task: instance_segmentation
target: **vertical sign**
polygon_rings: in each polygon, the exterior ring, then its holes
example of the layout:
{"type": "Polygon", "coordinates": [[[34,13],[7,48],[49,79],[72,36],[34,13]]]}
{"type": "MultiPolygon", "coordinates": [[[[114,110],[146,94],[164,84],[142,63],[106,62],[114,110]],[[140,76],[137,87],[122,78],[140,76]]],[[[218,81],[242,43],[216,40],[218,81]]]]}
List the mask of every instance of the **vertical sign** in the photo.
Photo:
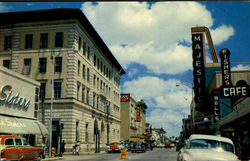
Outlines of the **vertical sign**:
{"type": "Polygon", "coordinates": [[[225,48],[220,51],[219,55],[221,59],[222,76],[222,82],[223,80],[222,85],[223,87],[227,87],[232,86],[231,78],[230,63],[229,58],[231,54],[229,50],[225,48]]]}
{"type": "Polygon", "coordinates": [[[220,100],[219,102],[220,94],[220,90],[221,89],[217,88],[215,89],[214,90],[212,96],[212,105],[214,113],[214,122],[216,122],[220,120],[220,100]]]}
{"type": "Polygon", "coordinates": [[[193,62],[193,66],[194,84],[194,90],[195,96],[194,96],[196,104],[197,103],[201,103],[205,101],[205,96],[206,92],[205,85],[205,77],[204,52],[204,35],[201,33],[193,34],[192,32],[192,38],[193,62]]]}
{"type": "Polygon", "coordinates": [[[141,107],[139,106],[137,106],[136,109],[136,121],[139,122],[140,122],[141,118],[140,120],[141,107]]]}

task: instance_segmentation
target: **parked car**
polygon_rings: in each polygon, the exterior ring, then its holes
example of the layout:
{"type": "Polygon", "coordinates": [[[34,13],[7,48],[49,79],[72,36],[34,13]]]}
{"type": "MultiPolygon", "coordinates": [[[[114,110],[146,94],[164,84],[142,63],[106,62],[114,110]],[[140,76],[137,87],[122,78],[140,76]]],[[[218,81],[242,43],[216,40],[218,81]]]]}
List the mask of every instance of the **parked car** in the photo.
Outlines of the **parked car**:
{"type": "Polygon", "coordinates": [[[113,152],[121,152],[122,148],[124,148],[124,146],[120,143],[122,142],[110,142],[112,143],[108,144],[107,143],[106,150],[108,153],[113,152]]]}
{"type": "Polygon", "coordinates": [[[145,152],[146,151],[146,147],[145,143],[144,143],[140,141],[137,141],[133,143],[131,147],[131,151],[132,153],[137,152],[145,152]]]}
{"type": "Polygon", "coordinates": [[[200,161],[204,160],[222,161],[227,160],[234,161],[238,161],[238,159],[235,153],[234,145],[231,139],[224,137],[209,135],[194,134],[189,137],[189,138],[187,142],[187,145],[182,148],[179,152],[177,156],[177,161],[185,161],[183,160],[190,161],[200,161]]]}
{"type": "Polygon", "coordinates": [[[171,143],[172,142],[169,141],[165,142],[165,148],[171,148],[171,143]]]}
{"type": "Polygon", "coordinates": [[[19,160],[26,161],[30,160],[34,161],[40,161],[45,157],[44,153],[44,149],[41,147],[34,147],[29,145],[27,140],[23,137],[11,135],[0,135],[0,147],[1,157],[1,161],[10,160],[19,160]]]}
{"type": "Polygon", "coordinates": [[[131,143],[128,141],[121,141],[121,143],[124,147],[125,149],[126,147],[127,151],[130,151],[131,149],[131,143]]]}
{"type": "Polygon", "coordinates": [[[176,151],[178,151],[187,144],[187,140],[183,140],[185,141],[180,141],[176,143],[176,151]]]}

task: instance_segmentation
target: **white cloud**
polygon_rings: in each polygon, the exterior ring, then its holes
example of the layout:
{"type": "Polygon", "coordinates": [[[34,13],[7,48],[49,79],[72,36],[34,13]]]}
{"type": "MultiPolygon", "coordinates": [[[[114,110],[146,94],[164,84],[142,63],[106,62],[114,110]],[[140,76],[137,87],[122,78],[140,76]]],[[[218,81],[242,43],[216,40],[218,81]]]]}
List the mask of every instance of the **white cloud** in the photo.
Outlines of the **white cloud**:
{"type": "MultiPolygon", "coordinates": [[[[136,97],[140,99],[141,98],[147,102],[148,104],[149,102],[149,107],[173,108],[174,108],[175,110],[176,106],[182,107],[187,106],[187,101],[183,98],[188,98],[188,101],[191,101],[191,88],[185,87],[187,86],[182,86],[176,87],[176,83],[178,83],[181,81],[173,79],[166,80],[156,77],[150,76],[146,76],[144,77],[140,77],[136,79],[130,81],[126,81],[122,87],[122,93],[131,93],[135,94],[136,97]]],[[[190,112],[187,109],[186,113],[190,112]]]]}
{"type": "Polygon", "coordinates": [[[250,65],[244,65],[240,64],[238,65],[234,67],[233,66],[231,70],[234,71],[246,70],[250,70],[250,65]]]}
{"type": "MultiPolygon", "coordinates": [[[[94,5],[90,2],[87,2],[82,5],[82,9],[85,14],[121,64],[126,69],[132,62],[136,62],[146,67],[151,72],[159,74],[177,74],[182,73],[192,68],[192,52],[190,46],[176,45],[180,42],[186,42],[191,43],[191,27],[196,26],[205,26],[209,28],[213,26],[213,20],[210,13],[205,6],[195,2],[158,2],[152,5],[151,9],[149,11],[147,2],[104,2],[106,3],[99,2],[98,5],[94,5]],[[121,47],[120,44],[126,44],[126,47],[121,47]]],[[[215,44],[217,44],[227,40],[234,32],[232,27],[223,25],[213,31],[212,36],[215,44]]]]}
{"type": "Polygon", "coordinates": [[[137,68],[134,68],[128,71],[128,77],[132,77],[138,73],[139,72],[137,68]]]}

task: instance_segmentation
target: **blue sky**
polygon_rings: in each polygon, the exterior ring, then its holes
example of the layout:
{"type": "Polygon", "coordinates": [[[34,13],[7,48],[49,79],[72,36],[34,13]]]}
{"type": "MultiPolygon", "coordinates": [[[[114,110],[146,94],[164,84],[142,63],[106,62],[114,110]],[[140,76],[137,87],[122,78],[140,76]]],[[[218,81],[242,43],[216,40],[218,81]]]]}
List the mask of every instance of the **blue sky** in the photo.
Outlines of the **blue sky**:
{"type": "MultiPolygon", "coordinates": [[[[244,1],[231,1],[227,2],[223,1],[202,2],[185,2],[181,1],[175,2],[166,2],[154,2],[151,6],[145,2],[98,2],[94,5],[90,2],[18,2],[0,3],[0,12],[8,12],[43,9],[58,8],[78,8],[82,10],[106,44],[123,67],[127,73],[121,77],[121,87],[122,93],[133,93],[138,100],[142,99],[148,104],[147,115],[147,122],[151,123],[154,128],[164,127],[168,137],[173,136],[179,136],[182,118],[190,114],[191,89],[184,85],[177,88],[176,83],[182,83],[191,85],[193,80],[192,69],[191,27],[196,26],[204,26],[209,27],[217,55],[222,48],[228,48],[231,52],[231,70],[250,70],[250,49],[249,45],[250,29],[250,2],[244,1]]],[[[207,63],[211,63],[211,58],[209,50],[206,51],[207,63]]]]}

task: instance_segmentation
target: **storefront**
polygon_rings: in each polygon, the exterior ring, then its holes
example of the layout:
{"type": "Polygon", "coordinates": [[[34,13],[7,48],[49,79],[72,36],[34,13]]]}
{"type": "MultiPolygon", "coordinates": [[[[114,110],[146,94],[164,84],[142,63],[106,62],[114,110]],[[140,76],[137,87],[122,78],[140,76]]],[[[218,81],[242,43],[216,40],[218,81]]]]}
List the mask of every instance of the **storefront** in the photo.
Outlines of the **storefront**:
{"type": "Polygon", "coordinates": [[[0,67],[0,127],[0,134],[4,134],[21,135],[27,137],[29,140],[31,145],[41,143],[42,137],[46,137],[48,135],[48,131],[44,125],[37,120],[38,113],[39,107],[38,101],[40,84],[39,82],[29,79],[29,78],[3,67],[0,67]]]}

